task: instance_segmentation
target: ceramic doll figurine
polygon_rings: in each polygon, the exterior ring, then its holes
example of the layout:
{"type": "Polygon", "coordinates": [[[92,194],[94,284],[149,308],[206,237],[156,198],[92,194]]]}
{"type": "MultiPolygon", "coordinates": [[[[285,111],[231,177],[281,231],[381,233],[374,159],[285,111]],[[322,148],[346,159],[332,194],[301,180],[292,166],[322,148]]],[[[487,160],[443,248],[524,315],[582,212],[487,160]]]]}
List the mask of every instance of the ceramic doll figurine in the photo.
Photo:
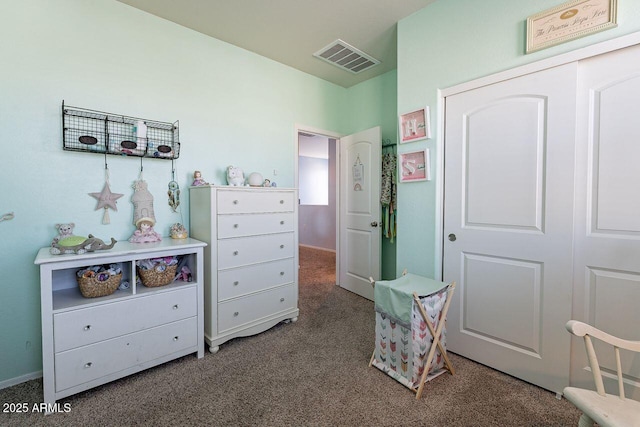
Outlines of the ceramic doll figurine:
{"type": "Polygon", "coordinates": [[[162,240],[161,235],[153,229],[154,223],[155,221],[149,218],[142,218],[137,221],[136,225],[138,228],[129,239],[129,242],[134,243],[144,243],[157,242],[162,240]]]}
{"type": "Polygon", "coordinates": [[[193,175],[194,181],[193,180],[192,186],[196,186],[207,185],[207,182],[202,178],[201,173],[200,171],[195,171],[193,175]]]}

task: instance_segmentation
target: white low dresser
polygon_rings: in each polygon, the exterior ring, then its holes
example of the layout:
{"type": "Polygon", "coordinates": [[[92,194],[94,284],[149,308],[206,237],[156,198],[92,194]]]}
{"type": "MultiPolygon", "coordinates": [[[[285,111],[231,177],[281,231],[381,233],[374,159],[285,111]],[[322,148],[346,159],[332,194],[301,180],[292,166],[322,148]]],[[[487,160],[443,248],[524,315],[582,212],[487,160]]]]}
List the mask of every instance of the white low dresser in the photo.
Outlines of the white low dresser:
{"type": "Polygon", "coordinates": [[[117,242],[113,249],[86,253],[79,255],[51,255],[48,248],[40,249],[34,263],[40,266],[44,402],[52,406],[56,400],[94,387],[191,353],[197,353],[198,358],[204,357],[203,248],[206,244],[194,239],[173,240],[167,237],[160,242],[135,244],[127,242],[117,242]],[[154,287],[136,286],[136,260],[172,256],[184,257],[192,276],[192,281],[176,281],[164,286],[154,287]],[[84,298],[78,287],[76,271],[90,266],[116,264],[122,269],[122,280],[130,283],[129,289],[117,289],[113,294],[94,298],[84,298]]]}
{"type": "Polygon", "coordinates": [[[192,236],[207,243],[205,250],[205,339],[212,353],[218,352],[220,344],[233,338],[252,335],[262,332],[283,321],[296,321],[298,316],[298,274],[297,191],[293,189],[247,187],[219,187],[209,186],[190,187],[190,231],[192,236]]]}

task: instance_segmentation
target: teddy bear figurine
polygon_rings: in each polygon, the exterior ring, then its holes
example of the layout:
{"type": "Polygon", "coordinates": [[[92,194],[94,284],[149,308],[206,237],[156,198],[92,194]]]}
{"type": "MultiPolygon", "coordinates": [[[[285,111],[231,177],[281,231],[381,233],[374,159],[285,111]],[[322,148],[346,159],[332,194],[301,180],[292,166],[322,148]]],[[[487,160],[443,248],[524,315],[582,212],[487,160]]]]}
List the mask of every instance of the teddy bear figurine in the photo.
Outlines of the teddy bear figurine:
{"type": "Polygon", "coordinates": [[[58,232],[58,235],[54,237],[51,244],[52,246],[57,243],[61,240],[73,236],[73,230],[75,226],[75,223],[64,223],[60,224],[56,224],[55,227],[58,232]]]}
{"type": "Polygon", "coordinates": [[[244,174],[241,168],[232,166],[227,166],[227,181],[230,186],[244,186],[244,174]]]}

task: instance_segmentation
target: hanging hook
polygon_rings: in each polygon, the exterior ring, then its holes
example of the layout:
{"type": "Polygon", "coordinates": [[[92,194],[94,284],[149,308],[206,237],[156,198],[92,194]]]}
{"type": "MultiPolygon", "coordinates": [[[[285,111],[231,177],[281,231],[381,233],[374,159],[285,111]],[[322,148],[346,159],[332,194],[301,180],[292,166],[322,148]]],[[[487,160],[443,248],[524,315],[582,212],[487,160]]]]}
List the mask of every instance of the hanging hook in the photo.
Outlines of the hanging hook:
{"type": "Polygon", "coordinates": [[[15,215],[14,216],[14,212],[10,212],[5,214],[0,217],[0,222],[13,219],[15,215]]]}

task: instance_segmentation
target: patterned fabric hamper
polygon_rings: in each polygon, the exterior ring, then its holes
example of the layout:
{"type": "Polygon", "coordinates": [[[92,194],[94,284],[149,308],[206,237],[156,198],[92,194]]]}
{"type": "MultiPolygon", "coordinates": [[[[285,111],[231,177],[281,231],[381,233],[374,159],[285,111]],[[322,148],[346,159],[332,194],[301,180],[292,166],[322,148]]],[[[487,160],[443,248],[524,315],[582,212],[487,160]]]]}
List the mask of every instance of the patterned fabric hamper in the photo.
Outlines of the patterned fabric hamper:
{"type": "Polygon", "coordinates": [[[421,393],[423,384],[448,370],[453,374],[453,369],[446,354],[446,342],[444,325],[448,303],[455,286],[412,274],[405,274],[399,278],[391,281],[376,281],[374,290],[376,315],[375,340],[375,348],[370,364],[376,367],[412,390],[421,393]],[[423,375],[427,360],[431,361],[427,375],[423,375]],[[425,321],[417,300],[425,313],[430,325],[425,321]],[[434,341],[434,334],[438,339],[434,341]]]}

